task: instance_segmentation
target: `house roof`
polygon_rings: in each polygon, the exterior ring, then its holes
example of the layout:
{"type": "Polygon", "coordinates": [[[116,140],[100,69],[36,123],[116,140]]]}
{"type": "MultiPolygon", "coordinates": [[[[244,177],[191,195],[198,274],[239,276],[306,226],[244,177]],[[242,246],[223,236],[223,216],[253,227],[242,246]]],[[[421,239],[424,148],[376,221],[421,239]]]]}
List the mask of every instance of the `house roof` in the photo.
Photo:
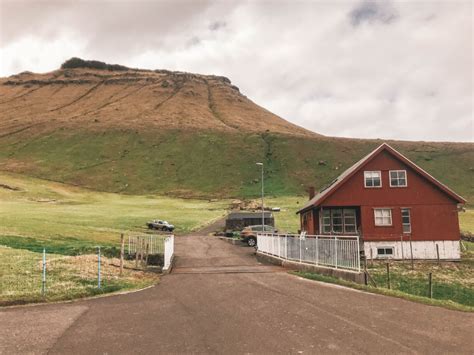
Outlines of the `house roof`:
{"type": "Polygon", "coordinates": [[[376,156],[383,151],[387,151],[395,157],[410,167],[422,176],[459,203],[465,203],[466,200],[436,179],[431,175],[385,142],[383,144],[361,159],[346,170],[304,205],[297,213],[300,213],[314,206],[318,206],[333,193],[352,176],[376,156]]]}
{"type": "MultiPolygon", "coordinates": [[[[261,212],[231,212],[227,217],[227,219],[246,219],[257,218],[261,218],[262,214],[261,212]]],[[[264,218],[272,218],[273,216],[274,215],[270,212],[264,212],[264,218]]]]}

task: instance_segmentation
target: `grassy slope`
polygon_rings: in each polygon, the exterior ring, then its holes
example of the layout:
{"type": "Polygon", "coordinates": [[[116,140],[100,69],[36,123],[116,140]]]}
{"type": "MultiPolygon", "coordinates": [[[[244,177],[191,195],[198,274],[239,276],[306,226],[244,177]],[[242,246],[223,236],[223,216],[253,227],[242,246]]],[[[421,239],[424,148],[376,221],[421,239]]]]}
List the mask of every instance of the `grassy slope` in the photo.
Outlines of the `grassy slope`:
{"type": "MultiPolygon", "coordinates": [[[[380,143],[375,141],[293,137],[270,134],[248,134],[213,132],[167,131],[148,133],[121,130],[102,132],[80,132],[70,133],[62,130],[34,138],[17,134],[0,139],[0,170],[9,170],[47,179],[90,187],[97,190],[130,194],[168,193],[173,195],[191,197],[255,197],[259,195],[259,172],[255,165],[256,161],[265,161],[266,190],[270,195],[283,196],[303,194],[307,186],[314,185],[319,188],[327,184],[343,170],[354,163],[380,143]]],[[[429,172],[469,200],[474,200],[474,145],[417,143],[393,143],[394,146],[429,172]]]]}
{"type": "Polygon", "coordinates": [[[0,188],[0,244],[37,251],[42,250],[44,245],[50,250],[69,255],[82,248],[90,248],[98,244],[105,245],[118,244],[120,232],[144,232],[144,222],[150,219],[157,218],[167,219],[176,225],[178,233],[190,231],[224,214],[230,202],[225,200],[212,202],[201,200],[184,200],[175,198],[154,196],[136,196],[107,193],[100,193],[50,182],[8,174],[0,174],[0,183],[20,188],[21,192],[0,188]]]}

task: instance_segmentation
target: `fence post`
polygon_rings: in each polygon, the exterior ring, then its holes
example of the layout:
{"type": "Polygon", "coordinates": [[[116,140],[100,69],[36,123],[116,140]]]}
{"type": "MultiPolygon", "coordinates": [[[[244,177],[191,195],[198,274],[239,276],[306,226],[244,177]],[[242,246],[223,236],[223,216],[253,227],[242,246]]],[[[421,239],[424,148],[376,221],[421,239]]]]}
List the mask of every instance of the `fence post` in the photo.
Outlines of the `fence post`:
{"type": "Polygon", "coordinates": [[[301,264],[302,260],[302,248],[301,250],[302,246],[301,245],[302,243],[301,234],[298,239],[299,243],[299,260],[301,264]]]}
{"type": "Polygon", "coordinates": [[[429,287],[429,298],[433,298],[433,294],[432,279],[432,275],[431,271],[428,275],[429,287]]]}
{"type": "Polygon", "coordinates": [[[335,261],[335,267],[337,270],[338,266],[338,261],[337,244],[337,236],[335,236],[334,239],[334,245],[335,253],[334,251],[335,261]]]}
{"type": "Polygon", "coordinates": [[[100,246],[98,246],[98,287],[100,290],[101,286],[101,255],[100,246]]]}
{"type": "Polygon", "coordinates": [[[436,245],[437,261],[438,265],[440,262],[439,247],[439,246],[437,243],[436,245]]]}
{"type": "Polygon", "coordinates": [[[44,247],[43,252],[43,256],[42,273],[42,294],[43,298],[45,296],[46,288],[46,251],[44,247]]]}
{"type": "Polygon", "coordinates": [[[389,263],[386,263],[387,277],[387,283],[388,289],[391,289],[390,271],[390,267],[389,263]]]}
{"type": "Polygon", "coordinates": [[[319,265],[319,235],[317,235],[316,238],[316,265],[319,265]]]}
{"type": "Polygon", "coordinates": [[[120,258],[120,276],[124,275],[123,274],[124,255],[124,235],[122,232],[121,237],[121,241],[120,258]]]}
{"type": "Polygon", "coordinates": [[[135,248],[134,247],[135,251],[135,268],[138,268],[139,252],[138,247],[138,243],[140,238],[138,237],[137,236],[134,240],[135,248]]]}
{"type": "Polygon", "coordinates": [[[148,265],[148,261],[149,247],[149,242],[146,243],[145,259],[145,267],[149,266],[148,265]]]}
{"type": "MultiPolygon", "coordinates": [[[[360,245],[360,239],[358,234],[357,236],[357,262],[358,272],[362,271],[361,270],[360,263],[361,254],[360,245]]],[[[364,259],[365,257],[365,251],[364,253],[364,259]]]]}

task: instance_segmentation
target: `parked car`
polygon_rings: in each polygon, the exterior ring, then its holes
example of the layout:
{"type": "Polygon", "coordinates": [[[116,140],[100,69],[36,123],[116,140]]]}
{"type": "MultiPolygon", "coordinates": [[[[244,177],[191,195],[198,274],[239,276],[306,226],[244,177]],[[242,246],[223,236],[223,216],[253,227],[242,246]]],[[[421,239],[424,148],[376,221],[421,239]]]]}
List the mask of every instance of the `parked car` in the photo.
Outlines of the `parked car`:
{"type": "MultiPolygon", "coordinates": [[[[257,245],[257,233],[262,232],[262,225],[255,225],[251,226],[248,226],[243,229],[240,234],[241,241],[245,243],[249,246],[254,247],[257,245]]],[[[278,229],[277,231],[273,226],[266,225],[265,224],[263,229],[264,233],[278,233],[278,229]]]]}
{"type": "Polygon", "coordinates": [[[149,229],[159,230],[171,232],[175,229],[174,225],[171,224],[166,221],[158,220],[154,220],[150,222],[147,222],[146,224],[149,229]]]}

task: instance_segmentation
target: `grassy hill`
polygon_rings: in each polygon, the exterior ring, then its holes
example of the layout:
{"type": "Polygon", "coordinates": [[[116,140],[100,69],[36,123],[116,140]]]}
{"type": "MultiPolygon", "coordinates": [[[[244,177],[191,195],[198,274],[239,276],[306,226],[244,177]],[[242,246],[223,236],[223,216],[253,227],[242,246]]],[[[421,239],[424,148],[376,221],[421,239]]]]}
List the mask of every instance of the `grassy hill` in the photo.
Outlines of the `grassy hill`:
{"type": "MultiPolygon", "coordinates": [[[[254,162],[265,162],[266,192],[275,196],[304,194],[308,186],[322,187],[348,167],[378,145],[382,141],[324,137],[294,125],[258,106],[242,94],[227,78],[178,72],[139,70],[110,66],[85,65],[79,61],[51,73],[42,74],[24,73],[0,80],[0,170],[18,173],[90,188],[95,190],[131,194],[157,193],[185,197],[257,197],[260,190],[259,171],[254,162]]],[[[426,170],[469,200],[474,201],[474,143],[388,142],[426,170]]]]}

